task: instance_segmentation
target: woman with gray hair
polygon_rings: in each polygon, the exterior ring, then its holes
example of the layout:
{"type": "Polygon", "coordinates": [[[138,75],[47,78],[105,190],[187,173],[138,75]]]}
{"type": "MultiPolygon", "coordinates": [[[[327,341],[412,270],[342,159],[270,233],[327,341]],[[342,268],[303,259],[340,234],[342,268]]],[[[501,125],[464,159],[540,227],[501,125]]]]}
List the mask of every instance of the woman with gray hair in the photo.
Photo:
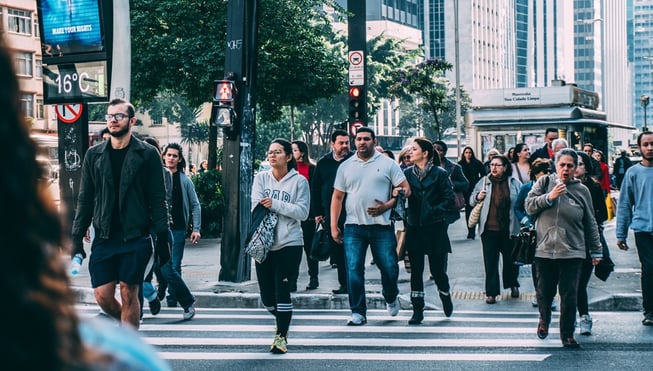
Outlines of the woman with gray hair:
{"type": "Polygon", "coordinates": [[[594,266],[598,263],[603,255],[590,192],[574,175],[578,162],[578,154],[572,149],[564,148],[557,152],[555,157],[556,173],[539,179],[533,186],[525,202],[525,211],[531,215],[538,215],[536,227],[538,237],[534,261],[537,271],[537,279],[536,292],[540,316],[536,334],[541,340],[548,336],[551,317],[551,302],[558,290],[560,297],[560,337],[564,347],[575,348],[580,347],[574,338],[577,297],[582,264],[588,250],[594,266]]]}

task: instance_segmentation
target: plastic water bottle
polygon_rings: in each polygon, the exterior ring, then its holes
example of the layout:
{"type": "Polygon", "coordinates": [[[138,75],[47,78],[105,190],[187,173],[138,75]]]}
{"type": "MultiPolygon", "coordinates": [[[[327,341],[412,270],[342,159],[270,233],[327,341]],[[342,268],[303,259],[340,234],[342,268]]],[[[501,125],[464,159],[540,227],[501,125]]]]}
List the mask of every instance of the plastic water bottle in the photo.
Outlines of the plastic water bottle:
{"type": "Polygon", "coordinates": [[[76,254],[73,258],[71,264],[71,274],[74,276],[78,274],[82,265],[83,257],[81,254],[76,254]]]}

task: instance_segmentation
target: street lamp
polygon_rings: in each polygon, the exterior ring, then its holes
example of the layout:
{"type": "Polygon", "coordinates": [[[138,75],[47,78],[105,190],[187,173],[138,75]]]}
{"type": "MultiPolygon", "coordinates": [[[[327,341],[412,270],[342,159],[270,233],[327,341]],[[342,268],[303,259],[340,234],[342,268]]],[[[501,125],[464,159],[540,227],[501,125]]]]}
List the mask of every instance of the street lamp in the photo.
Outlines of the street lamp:
{"type": "Polygon", "coordinates": [[[647,117],[646,119],[647,113],[647,107],[649,103],[649,96],[643,94],[640,98],[640,102],[643,108],[644,116],[644,120],[642,130],[642,132],[646,132],[648,131],[647,124],[647,117]]]}

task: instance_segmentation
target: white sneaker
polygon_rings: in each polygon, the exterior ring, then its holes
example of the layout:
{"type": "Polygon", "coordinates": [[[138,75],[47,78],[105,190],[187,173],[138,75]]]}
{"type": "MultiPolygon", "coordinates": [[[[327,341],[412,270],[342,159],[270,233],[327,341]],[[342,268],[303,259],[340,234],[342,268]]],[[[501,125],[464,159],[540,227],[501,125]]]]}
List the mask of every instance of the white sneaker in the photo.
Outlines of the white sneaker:
{"type": "Polygon", "coordinates": [[[362,315],[358,313],[352,313],[351,317],[347,323],[348,326],[358,326],[366,324],[367,322],[366,318],[362,315]]]}
{"type": "Polygon", "coordinates": [[[185,321],[190,320],[194,317],[196,312],[195,309],[194,304],[191,305],[191,306],[185,309],[184,308],[183,318],[185,321]]]}
{"type": "Polygon", "coordinates": [[[395,315],[396,317],[399,312],[400,308],[400,305],[398,299],[395,299],[395,301],[391,303],[386,303],[387,310],[389,315],[394,317],[395,315]]]}
{"type": "Polygon", "coordinates": [[[591,335],[592,323],[592,318],[588,315],[583,315],[581,316],[580,325],[580,334],[583,335],[591,335]]]}

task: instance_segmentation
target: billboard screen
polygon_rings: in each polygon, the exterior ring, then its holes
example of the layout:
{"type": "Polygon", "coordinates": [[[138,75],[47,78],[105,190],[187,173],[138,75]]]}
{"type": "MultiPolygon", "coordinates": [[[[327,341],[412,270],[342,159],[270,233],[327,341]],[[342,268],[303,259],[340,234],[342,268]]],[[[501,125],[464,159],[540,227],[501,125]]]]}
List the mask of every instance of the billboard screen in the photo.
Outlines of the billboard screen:
{"type": "Polygon", "coordinates": [[[43,59],[44,63],[57,63],[58,58],[93,53],[100,53],[105,51],[104,36],[102,25],[100,0],[70,0],[66,1],[56,0],[38,0],[37,3],[40,21],[43,59]]]}

